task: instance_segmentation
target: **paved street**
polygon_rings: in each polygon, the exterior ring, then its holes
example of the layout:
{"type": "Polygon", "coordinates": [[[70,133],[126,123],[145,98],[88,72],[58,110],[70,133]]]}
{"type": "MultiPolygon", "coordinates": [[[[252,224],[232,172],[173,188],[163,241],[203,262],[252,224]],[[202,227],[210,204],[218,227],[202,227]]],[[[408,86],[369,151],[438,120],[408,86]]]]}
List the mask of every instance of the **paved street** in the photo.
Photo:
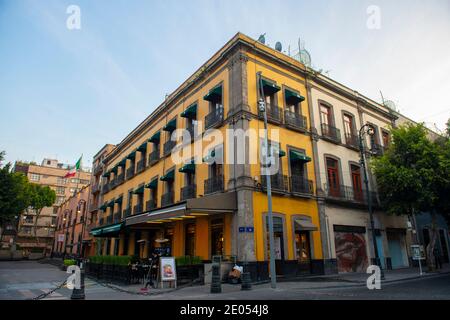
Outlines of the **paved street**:
{"type": "MultiPolygon", "coordinates": [[[[165,300],[176,299],[223,299],[230,300],[253,299],[313,299],[342,299],[346,300],[357,299],[418,299],[422,300],[431,299],[450,299],[450,273],[425,275],[420,279],[412,279],[408,271],[397,272],[397,279],[392,275],[387,275],[385,279],[396,282],[382,283],[382,290],[368,290],[365,286],[363,280],[365,275],[351,275],[349,280],[344,280],[334,277],[325,277],[293,282],[279,282],[277,289],[273,290],[268,284],[254,285],[251,291],[241,291],[240,286],[222,285],[223,294],[209,294],[209,286],[194,286],[156,295],[139,295],[122,292],[103,286],[93,280],[87,279],[85,283],[85,289],[86,299],[118,299],[122,300],[137,299],[165,300]],[[407,275],[401,280],[400,274],[407,275]]],[[[16,299],[21,300],[33,298],[54,288],[64,281],[68,275],[55,266],[31,261],[4,262],[0,263],[0,299],[16,299]]],[[[48,300],[70,300],[71,290],[62,288],[43,299],[48,300]]],[[[120,287],[131,292],[140,292],[140,285],[120,287]]]]}

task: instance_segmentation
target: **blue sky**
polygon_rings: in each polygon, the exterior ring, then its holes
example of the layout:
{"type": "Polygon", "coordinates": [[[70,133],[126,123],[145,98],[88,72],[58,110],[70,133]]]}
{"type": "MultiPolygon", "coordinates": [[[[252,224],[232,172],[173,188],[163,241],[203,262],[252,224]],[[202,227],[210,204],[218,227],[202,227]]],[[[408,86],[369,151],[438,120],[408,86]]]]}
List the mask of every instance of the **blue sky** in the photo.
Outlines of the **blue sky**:
{"type": "Polygon", "coordinates": [[[184,1],[90,0],[52,1],[0,0],[0,150],[7,150],[7,161],[24,160],[40,162],[44,157],[51,157],[72,165],[83,153],[83,165],[90,166],[92,157],[104,144],[119,142],[162,102],[165,95],[176,88],[238,31],[255,38],[265,32],[268,45],[273,46],[279,40],[286,49],[295,47],[299,37],[305,41],[306,49],[311,53],[313,66],[317,69],[329,70],[330,77],[378,101],[382,90],[384,97],[396,102],[402,113],[414,119],[442,129],[450,114],[450,1],[301,1],[249,0],[241,1],[197,0],[184,1]],[[66,29],[67,6],[77,4],[81,10],[81,30],[66,29]],[[368,5],[378,5],[381,15],[381,28],[373,31],[366,27],[368,5]]]}

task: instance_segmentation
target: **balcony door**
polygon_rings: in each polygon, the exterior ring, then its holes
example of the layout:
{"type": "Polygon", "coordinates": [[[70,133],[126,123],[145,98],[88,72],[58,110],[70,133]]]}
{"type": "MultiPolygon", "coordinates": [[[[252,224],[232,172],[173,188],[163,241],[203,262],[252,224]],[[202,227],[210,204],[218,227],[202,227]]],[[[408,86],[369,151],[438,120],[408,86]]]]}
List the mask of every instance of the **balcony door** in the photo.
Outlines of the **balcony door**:
{"type": "Polygon", "coordinates": [[[325,105],[321,104],[320,107],[320,117],[322,125],[331,126],[332,124],[331,108],[325,105]]]}
{"type": "Polygon", "coordinates": [[[340,180],[338,166],[338,161],[334,159],[331,158],[327,158],[326,162],[327,166],[327,172],[328,182],[329,192],[331,196],[334,196],[339,197],[340,195],[340,180]]]}
{"type": "Polygon", "coordinates": [[[344,131],[345,137],[347,144],[354,144],[358,141],[354,141],[355,131],[354,133],[355,129],[354,119],[351,115],[347,114],[344,114],[343,117],[344,127],[344,131]]]}
{"type": "Polygon", "coordinates": [[[354,199],[358,201],[362,201],[363,200],[363,196],[361,178],[361,171],[360,167],[355,165],[351,165],[351,173],[352,183],[353,189],[354,199]]]}

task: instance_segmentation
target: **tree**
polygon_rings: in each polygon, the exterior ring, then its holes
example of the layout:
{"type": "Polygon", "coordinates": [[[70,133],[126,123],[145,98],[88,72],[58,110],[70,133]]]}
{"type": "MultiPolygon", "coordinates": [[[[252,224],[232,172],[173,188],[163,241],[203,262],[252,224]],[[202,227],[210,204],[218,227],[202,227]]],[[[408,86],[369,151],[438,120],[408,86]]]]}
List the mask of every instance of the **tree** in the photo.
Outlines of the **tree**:
{"type": "Polygon", "coordinates": [[[430,271],[435,270],[435,262],[433,250],[437,239],[436,221],[438,212],[448,216],[448,208],[449,204],[448,195],[450,188],[449,172],[450,168],[450,146],[448,140],[432,142],[427,137],[427,130],[423,124],[409,124],[392,130],[392,142],[384,155],[372,161],[372,168],[376,177],[380,198],[384,207],[389,214],[402,215],[412,215],[422,211],[430,211],[432,222],[430,237],[430,241],[426,249],[428,267],[430,271]]]}
{"type": "Polygon", "coordinates": [[[29,187],[28,179],[24,174],[11,172],[11,164],[9,163],[0,168],[0,224],[2,225],[6,222],[11,222],[26,209],[29,203],[28,199],[29,187]]]}
{"type": "Polygon", "coordinates": [[[38,241],[37,234],[37,223],[43,208],[45,207],[49,207],[53,205],[56,199],[56,194],[54,190],[47,186],[43,186],[36,184],[30,184],[30,189],[29,196],[30,198],[29,207],[35,210],[36,214],[36,218],[34,224],[34,235],[38,241]]]}

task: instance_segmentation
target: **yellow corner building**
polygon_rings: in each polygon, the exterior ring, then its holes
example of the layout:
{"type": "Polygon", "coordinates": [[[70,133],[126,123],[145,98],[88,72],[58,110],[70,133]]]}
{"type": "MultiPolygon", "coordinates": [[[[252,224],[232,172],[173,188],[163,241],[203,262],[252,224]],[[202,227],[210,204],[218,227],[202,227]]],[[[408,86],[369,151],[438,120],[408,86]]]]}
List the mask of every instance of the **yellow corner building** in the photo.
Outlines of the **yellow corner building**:
{"type": "Polygon", "coordinates": [[[238,33],[222,48],[178,88],[149,116],[117,145],[109,149],[94,168],[92,210],[98,225],[89,232],[98,240],[97,252],[104,255],[135,255],[146,259],[155,248],[176,257],[185,256],[195,257],[205,263],[210,262],[217,256],[246,266],[253,280],[264,280],[269,278],[269,262],[266,179],[270,177],[272,187],[276,269],[277,275],[287,277],[313,273],[323,273],[324,267],[316,192],[314,155],[310,119],[307,72],[300,62],[242,34],[238,33]],[[264,126],[262,115],[257,111],[260,90],[257,73],[261,74],[268,121],[269,143],[272,148],[277,170],[271,176],[261,175],[264,126]],[[238,155],[244,145],[245,161],[237,161],[238,155]],[[243,140],[236,136],[236,132],[247,132],[243,140]],[[183,136],[178,129],[183,129],[191,134],[183,136]],[[182,156],[184,161],[174,161],[182,156]],[[256,161],[248,160],[256,156],[256,161]]]}

